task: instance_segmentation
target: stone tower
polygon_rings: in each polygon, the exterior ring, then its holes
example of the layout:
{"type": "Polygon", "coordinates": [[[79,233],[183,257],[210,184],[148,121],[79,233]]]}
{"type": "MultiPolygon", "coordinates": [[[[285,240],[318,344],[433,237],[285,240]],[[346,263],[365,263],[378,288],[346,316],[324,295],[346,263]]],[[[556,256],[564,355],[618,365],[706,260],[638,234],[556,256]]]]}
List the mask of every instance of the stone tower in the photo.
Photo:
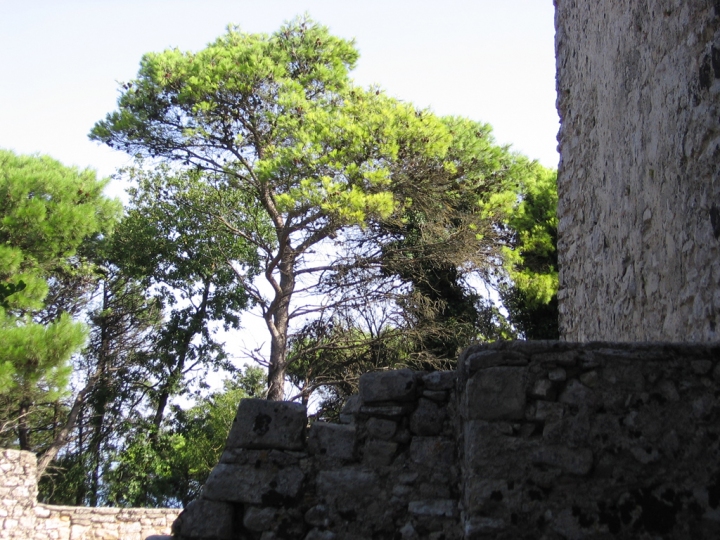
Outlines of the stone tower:
{"type": "Polygon", "coordinates": [[[720,339],[720,2],[711,0],[556,0],[557,105],[561,118],[559,184],[560,321],[562,338],[569,341],[611,340],[622,341],[714,341],[720,339]]]}

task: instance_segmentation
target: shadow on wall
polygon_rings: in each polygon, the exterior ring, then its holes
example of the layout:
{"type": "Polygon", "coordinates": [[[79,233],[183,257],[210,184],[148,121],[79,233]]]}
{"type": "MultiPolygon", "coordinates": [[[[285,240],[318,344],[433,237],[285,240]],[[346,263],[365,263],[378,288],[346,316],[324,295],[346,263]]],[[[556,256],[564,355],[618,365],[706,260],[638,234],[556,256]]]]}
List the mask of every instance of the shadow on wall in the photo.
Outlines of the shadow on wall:
{"type": "Polygon", "coordinates": [[[471,347],[460,358],[458,372],[421,373],[404,370],[363,375],[359,395],[349,399],[338,424],[314,423],[306,434],[306,411],[295,403],[245,400],[241,403],[224,454],[207,481],[200,499],[190,504],[173,526],[179,539],[363,539],[588,538],[720,538],[720,345],[511,342],[471,347]]]}

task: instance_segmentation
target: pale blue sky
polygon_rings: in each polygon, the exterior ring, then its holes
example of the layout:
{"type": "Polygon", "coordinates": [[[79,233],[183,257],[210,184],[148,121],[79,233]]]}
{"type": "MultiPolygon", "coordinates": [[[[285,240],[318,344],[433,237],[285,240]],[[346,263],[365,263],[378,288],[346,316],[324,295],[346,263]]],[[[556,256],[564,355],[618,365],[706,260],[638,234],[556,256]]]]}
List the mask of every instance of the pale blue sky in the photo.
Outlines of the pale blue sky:
{"type": "Polygon", "coordinates": [[[109,175],[128,158],[86,139],[91,126],[114,108],[118,82],[133,79],[142,53],[173,47],[195,51],[221,34],[228,23],[237,23],[248,32],[273,32],[285,20],[306,12],[338,35],[355,39],[362,55],[354,79],[363,86],[378,82],[391,95],[442,114],[461,115],[493,124],[497,140],[551,167],[557,166],[556,139],[558,121],[555,106],[553,2],[549,0],[346,0],[91,0],[0,0],[0,146],[21,153],[46,153],[69,165],[96,168],[102,176],[109,175]]]}

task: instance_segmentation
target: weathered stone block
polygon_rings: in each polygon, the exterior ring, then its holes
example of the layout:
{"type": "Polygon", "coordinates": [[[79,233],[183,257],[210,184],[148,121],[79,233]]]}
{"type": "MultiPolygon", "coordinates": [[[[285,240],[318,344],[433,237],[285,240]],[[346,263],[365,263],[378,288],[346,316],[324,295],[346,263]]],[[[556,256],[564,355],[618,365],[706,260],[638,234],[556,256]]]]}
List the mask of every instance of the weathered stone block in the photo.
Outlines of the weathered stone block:
{"type": "Polygon", "coordinates": [[[413,410],[412,403],[397,404],[374,404],[361,406],[360,410],[360,414],[367,416],[390,419],[399,419],[409,414],[413,410]]]}
{"type": "Polygon", "coordinates": [[[464,363],[468,366],[470,375],[478,370],[498,366],[525,366],[528,362],[528,357],[520,352],[505,350],[488,349],[486,350],[480,350],[468,355],[464,363]]]}
{"type": "Polygon", "coordinates": [[[564,403],[579,406],[585,405],[590,406],[595,404],[596,398],[594,391],[581,383],[580,381],[573,379],[567,383],[566,387],[558,398],[561,403],[564,403]]]}
{"type": "Polygon", "coordinates": [[[504,530],[506,527],[505,521],[498,518],[494,518],[475,516],[466,520],[464,526],[465,540],[478,540],[491,537],[490,535],[496,534],[504,530]]]}
{"type": "Polygon", "coordinates": [[[468,380],[466,385],[465,400],[466,418],[471,419],[498,420],[515,420],[524,418],[526,401],[525,388],[526,369],[515,367],[494,367],[480,370],[468,380]]]}
{"type": "Polygon", "coordinates": [[[436,371],[425,374],[422,378],[425,389],[430,390],[450,390],[454,388],[457,380],[457,371],[436,371]]]}
{"type": "Polygon", "coordinates": [[[359,395],[350,395],[347,399],[340,413],[339,422],[345,424],[352,424],[355,420],[355,416],[359,413],[362,403],[359,395]]]}
{"type": "Polygon", "coordinates": [[[304,434],[307,421],[306,408],[301,404],[289,402],[280,402],[257,399],[242,399],[239,405],[238,411],[230,432],[226,447],[232,448],[299,450],[304,447],[304,434]]]}
{"type": "Polygon", "coordinates": [[[408,505],[408,510],[411,514],[419,516],[452,517],[456,516],[458,512],[457,507],[457,501],[445,499],[435,499],[431,500],[410,501],[408,505]]]}
{"type": "Polygon", "coordinates": [[[532,396],[542,400],[551,401],[555,399],[557,393],[554,385],[552,381],[548,379],[540,379],[534,382],[532,393],[531,392],[532,396]]]}
{"type": "Polygon", "coordinates": [[[360,377],[360,391],[359,395],[364,403],[371,403],[389,401],[396,401],[401,402],[414,400],[416,395],[416,383],[414,371],[407,369],[402,370],[373,372],[365,374],[360,377]]]}
{"type": "Polygon", "coordinates": [[[377,418],[373,417],[368,419],[366,426],[367,435],[372,438],[383,440],[390,440],[395,434],[397,430],[397,422],[389,419],[377,418]]]}
{"type": "Polygon", "coordinates": [[[446,402],[448,397],[448,392],[444,390],[424,390],[421,395],[426,398],[439,403],[446,402]]]}
{"type": "Polygon", "coordinates": [[[209,476],[203,490],[203,497],[208,500],[238,502],[250,504],[274,506],[281,504],[286,500],[297,497],[303,482],[304,476],[300,469],[296,467],[277,470],[273,468],[259,467],[252,465],[232,465],[220,463],[216,466],[209,476]]]}
{"type": "Polygon", "coordinates": [[[572,449],[561,446],[547,446],[536,449],[532,454],[531,458],[533,463],[546,465],[559,468],[566,472],[574,475],[583,476],[588,474],[592,468],[593,462],[593,452],[589,449],[572,449]]]}
{"type": "Polygon", "coordinates": [[[305,540],[334,540],[338,537],[335,533],[326,530],[322,530],[315,528],[308,532],[309,533],[305,536],[305,540]]]}
{"type": "Polygon", "coordinates": [[[331,471],[321,471],[317,477],[317,489],[318,495],[324,498],[325,502],[341,511],[356,511],[364,507],[367,503],[376,499],[379,492],[379,486],[378,477],[375,473],[354,468],[345,468],[331,471]]]}
{"type": "Polygon", "coordinates": [[[304,515],[305,522],[315,527],[327,527],[330,523],[328,506],[319,503],[318,505],[311,507],[304,515]]]}
{"type": "Polygon", "coordinates": [[[577,361],[578,351],[559,351],[541,352],[533,355],[532,359],[541,363],[542,364],[552,364],[569,367],[576,365],[577,361]]]}
{"type": "Polygon", "coordinates": [[[349,461],[355,458],[356,430],[354,426],[327,423],[325,422],[316,422],[311,426],[308,437],[308,449],[311,454],[322,455],[329,457],[349,461]]]}
{"type": "Polygon", "coordinates": [[[427,437],[417,436],[412,439],[410,446],[410,457],[413,462],[427,465],[428,467],[445,465],[446,466],[452,464],[455,459],[455,446],[454,442],[438,437],[427,437]]]}
{"type": "Polygon", "coordinates": [[[199,499],[190,503],[180,515],[173,525],[173,536],[190,539],[203,539],[210,538],[220,540],[233,540],[235,536],[233,530],[234,506],[228,503],[199,499]]]}
{"type": "Polygon", "coordinates": [[[275,519],[277,514],[277,509],[272,507],[262,507],[248,506],[245,510],[243,518],[243,523],[244,527],[252,531],[261,532],[267,530],[269,530],[275,519]]]}
{"type": "Polygon", "coordinates": [[[378,440],[370,440],[365,443],[363,458],[363,464],[372,468],[387,466],[391,464],[397,452],[398,444],[393,442],[378,440]]]}
{"type": "Polygon", "coordinates": [[[427,399],[419,399],[417,408],[410,417],[410,431],[414,434],[426,436],[438,435],[442,432],[443,426],[446,416],[446,409],[427,399]]]}

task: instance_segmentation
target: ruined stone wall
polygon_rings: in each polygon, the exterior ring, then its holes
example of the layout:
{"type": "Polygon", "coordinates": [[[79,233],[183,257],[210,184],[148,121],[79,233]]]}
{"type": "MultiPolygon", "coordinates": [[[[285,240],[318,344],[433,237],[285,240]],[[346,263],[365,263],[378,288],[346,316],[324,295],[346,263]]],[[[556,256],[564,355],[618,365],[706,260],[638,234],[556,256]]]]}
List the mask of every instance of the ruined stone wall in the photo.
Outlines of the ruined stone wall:
{"type": "Polygon", "coordinates": [[[34,509],[36,505],[37,489],[37,468],[35,456],[28,452],[0,449],[0,539],[25,539],[32,538],[35,525],[35,518],[34,509]]]}
{"type": "Polygon", "coordinates": [[[504,539],[657,538],[690,539],[720,538],[720,345],[636,344],[545,342],[512,342],[471,347],[460,358],[458,372],[419,373],[406,370],[366,374],[360,380],[360,394],[348,400],[339,424],[315,423],[306,431],[306,412],[300,404],[251,400],[242,401],[220,463],[212,472],[199,499],[189,505],[172,528],[181,540],[265,540],[288,539],[323,540],[504,539]]]}
{"type": "Polygon", "coordinates": [[[173,522],[181,511],[174,509],[130,508],[99,508],[56,506],[37,503],[37,471],[36,458],[31,452],[0,450],[0,539],[45,540],[143,540],[149,536],[169,534],[173,522]]]}
{"type": "Polygon", "coordinates": [[[666,340],[675,341],[714,341],[720,337],[720,46],[720,4],[713,0],[556,0],[557,106],[561,118],[559,188],[560,325],[562,338],[571,341],[607,340],[624,341],[666,340]]]}

